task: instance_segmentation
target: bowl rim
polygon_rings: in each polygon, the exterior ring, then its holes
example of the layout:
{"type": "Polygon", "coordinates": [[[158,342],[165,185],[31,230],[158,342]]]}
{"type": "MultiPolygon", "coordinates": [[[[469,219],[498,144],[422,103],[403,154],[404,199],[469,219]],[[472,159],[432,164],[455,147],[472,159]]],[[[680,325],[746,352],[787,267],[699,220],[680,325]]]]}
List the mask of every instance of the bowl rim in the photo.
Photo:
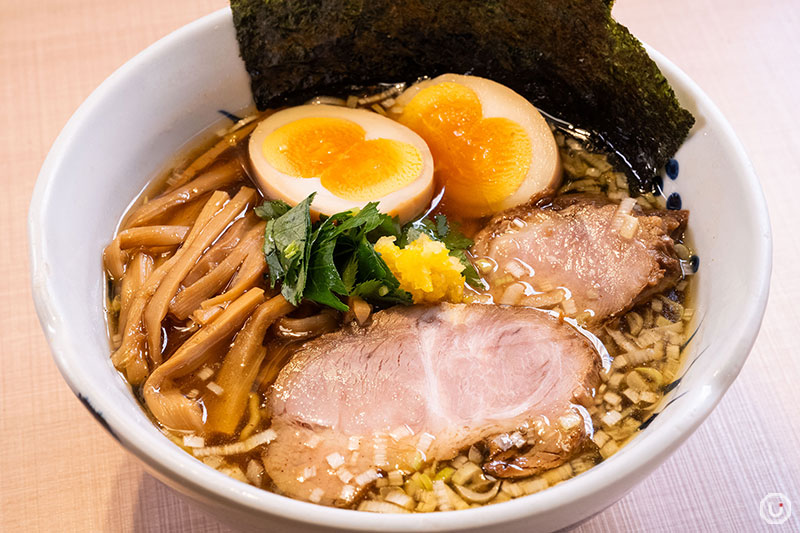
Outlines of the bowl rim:
{"type": "Polygon", "coordinates": [[[117,86],[125,85],[138,69],[147,65],[151,58],[169,52],[175,45],[232,22],[231,8],[225,7],[190,23],[165,36],[129,60],[108,77],[77,109],[56,139],[41,168],[29,206],[28,227],[29,254],[33,296],[38,316],[58,368],[72,390],[90,409],[101,412],[112,435],[129,451],[162,476],[191,490],[250,514],[273,515],[295,522],[326,528],[344,528],[363,531],[447,530],[470,529],[514,521],[583,500],[600,491],[623,487],[638,473],[652,471],[693,432],[711,412],[740,371],[758,334],[768,298],[772,258],[772,237],[766,201],[758,179],[741,143],[718,108],[693,80],[661,54],[645,44],[646,50],[671,82],[682,87],[719,131],[719,135],[734,153],[751,209],[760,225],[753,255],[759,278],[754,280],[752,304],[742,311],[730,328],[730,335],[721,341],[718,350],[729,354],[698,396],[697,401],[683,416],[668,419],[661,431],[662,438],[653,442],[647,450],[641,447],[628,453],[617,454],[584,474],[542,492],[500,504],[450,513],[387,515],[332,508],[288,498],[238,482],[204,465],[168,441],[161,442],[125,423],[125,415],[118,412],[113,402],[93,390],[91,377],[79,365],[71,364],[78,356],[70,348],[69,333],[49,295],[58,291],[51,283],[47,274],[47,254],[43,245],[48,224],[46,211],[42,208],[59,176],[76,134],[102,99],[117,86]],[[611,464],[615,470],[612,476],[603,475],[611,464]]]}

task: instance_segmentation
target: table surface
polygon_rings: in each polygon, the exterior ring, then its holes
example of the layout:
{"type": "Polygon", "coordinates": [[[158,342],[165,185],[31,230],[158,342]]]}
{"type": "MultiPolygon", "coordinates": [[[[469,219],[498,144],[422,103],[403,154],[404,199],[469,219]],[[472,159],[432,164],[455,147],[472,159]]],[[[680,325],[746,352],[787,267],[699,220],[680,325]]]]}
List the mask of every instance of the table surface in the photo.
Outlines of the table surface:
{"type": "MultiPolygon", "coordinates": [[[[226,529],[194,509],[149,475],[105,433],[69,390],[52,361],[32,305],[27,261],[26,214],[37,173],[54,139],[76,108],[103,79],[141,49],[182,25],[225,5],[224,0],[29,0],[25,2],[1,0],[0,11],[0,265],[0,531],[222,531],[226,529]]],[[[633,33],[666,55],[700,84],[727,116],[746,147],[764,187],[772,218],[775,246],[772,290],[763,329],[743,370],[716,410],[681,449],[621,501],[582,525],[575,531],[800,531],[800,351],[797,346],[800,320],[800,236],[800,210],[794,197],[800,177],[800,108],[796,100],[800,78],[800,0],[618,0],[614,13],[633,33]],[[795,504],[795,514],[782,526],[769,526],[759,518],[759,500],[772,491],[782,493],[795,504]]]]}

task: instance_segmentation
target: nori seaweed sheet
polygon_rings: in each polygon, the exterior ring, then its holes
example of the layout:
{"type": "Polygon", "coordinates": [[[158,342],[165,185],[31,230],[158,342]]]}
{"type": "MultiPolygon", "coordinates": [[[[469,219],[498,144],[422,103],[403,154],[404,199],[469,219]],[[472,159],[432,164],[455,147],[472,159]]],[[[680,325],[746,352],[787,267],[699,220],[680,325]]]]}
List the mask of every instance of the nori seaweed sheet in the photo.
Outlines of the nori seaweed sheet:
{"type": "Polygon", "coordinates": [[[311,96],[386,82],[408,81],[449,72],[472,74],[489,78],[511,87],[543,111],[598,134],[632,166],[631,185],[641,191],[653,190],[655,176],[682,143],[694,122],[692,114],[680,106],[670,86],[637,39],[611,18],[611,0],[230,0],[241,54],[251,78],[254,98],[259,109],[302,102],[311,96]]]}

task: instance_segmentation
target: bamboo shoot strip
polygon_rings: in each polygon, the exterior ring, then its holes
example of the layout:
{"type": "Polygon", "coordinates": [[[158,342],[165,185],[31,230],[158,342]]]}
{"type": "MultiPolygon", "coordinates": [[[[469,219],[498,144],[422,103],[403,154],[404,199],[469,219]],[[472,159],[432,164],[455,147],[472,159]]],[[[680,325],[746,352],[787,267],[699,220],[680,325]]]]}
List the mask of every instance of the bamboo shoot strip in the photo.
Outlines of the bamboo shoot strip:
{"type": "Polygon", "coordinates": [[[126,276],[124,276],[121,283],[120,302],[120,311],[118,317],[118,324],[117,331],[122,331],[124,330],[130,308],[136,294],[143,285],[152,272],[154,263],[152,257],[145,253],[141,252],[135,255],[130,264],[130,268],[126,276]]]}
{"type": "Polygon", "coordinates": [[[261,241],[258,237],[263,236],[263,227],[251,230],[223,261],[216,265],[205,275],[179,292],[172,301],[169,308],[170,312],[178,318],[184,321],[205,300],[215,295],[227,285],[247,256],[254,251],[259,251],[261,241]]]}
{"type": "Polygon", "coordinates": [[[177,189],[190,181],[200,171],[208,166],[221,154],[229,148],[236,145],[240,141],[250,134],[259,122],[255,115],[250,122],[227,134],[211,148],[196,159],[184,170],[176,174],[170,181],[167,192],[177,189]]]}
{"type": "Polygon", "coordinates": [[[117,237],[103,250],[103,260],[105,269],[111,277],[116,280],[122,279],[124,277],[126,265],[128,260],[127,254],[123,252],[119,244],[119,238],[117,237]]]}
{"type": "Polygon", "coordinates": [[[198,308],[203,301],[220,292],[227,285],[246,256],[248,251],[240,245],[222,262],[217,265],[207,274],[189,286],[179,291],[169,306],[169,312],[182,321],[189,317],[194,310],[198,308]]]}
{"type": "Polygon", "coordinates": [[[197,233],[197,237],[184,245],[173,257],[175,263],[159,285],[157,289],[148,303],[144,313],[144,323],[147,334],[148,348],[151,358],[160,360],[161,342],[161,322],[167,314],[170,302],[176,294],[181,282],[185,277],[206,249],[217,239],[233,220],[247,208],[257,197],[256,191],[252,188],[242,187],[235,197],[221,210],[197,233]]]}
{"type": "Polygon", "coordinates": [[[111,361],[117,369],[125,372],[130,382],[135,385],[140,384],[147,376],[149,369],[147,364],[144,344],[145,336],[142,328],[141,317],[146,300],[137,296],[133,300],[128,311],[128,318],[123,336],[121,345],[112,355],[111,361]]]}
{"type": "Polygon", "coordinates": [[[129,256],[123,250],[133,248],[150,248],[150,252],[154,253],[162,247],[167,246],[174,246],[182,243],[189,230],[189,226],[145,226],[123,230],[106,248],[103,255],[106,268],[114,279],[120,279],[124,277],[126,264],[129,256]]]}
{"type": "Polygon", "coordinates": [[[258,222],[258,218],[250,211],[248,214],[234,222],[225,232],[205,253],[189,273],[184,280],[184,284],[187,286],[194,284],[197,280],[204,276],[213,268],[224,260],[238,244],[242,237],[258,222]]]}
{"type": "Polygon", "coordinates": [[[125,249],[137,247],[171,246],[181,244],[190,230],[190,226],[142,226],[121,231],[118,236],[120,248],[125,249]]]}
{"type": "MultiPolygon", "coordinates": [[[[112,360],[117,368],[126,364],[130,358],[138,356],[143,348],[139,345],[144,339],[144,329],[142,320],[145,307],[159,285],[176,261],[177,254],[175,254],[155,269],[137,293],[131,303],[127,317],[121,345],[112,356],[112,360]]],[[[229,198],[227,193],[216,191],[210,198],[197,218],[197,222],[186,238],[185,243],[189,243],[195,239],[200,230],[223,205],[229,198]]],[[[160,351],[154,354],[149,354],[152,364],[158,364],[162,361],[160,351]]]]}
{"type": "Polygon", "coordinates": [[[247,292],[234,302],[210,325],[202,328],[188,339],[166,362],[154,370],[145,383],[143,390],[145,402],[155,418],[165,426],[176,429],[193,430],[201,430],[203,423],[202,409],[196,401],[188,398],[174,388],[173,380],[193,371],[203,364],[210,353],[210,348],[233,335],[251,314],[255,308],[263,302],[264,295],[263,290],[256,288],[247,292]]]}
{"type": "MultiPolygon", "coordinates": [[[[131,309],[136,301],[136,295],[153,271],[153,258],[143,253],[138,253],[133,258],[126,276],[122,280],[120,302],[120,312],[118,318],[118,326],[117,331],[123,331],[127,323],[128,317],[131,313],[131,309]]],[[[124,373],[131,384],[138,385],[144,382],[149,372],[149,367],[144,349],[144,337],[140,329],[135,343],[128,342],[128,352],[120,352],[122,359],[119,363],[115,362],[115,366],[124,373]]]]}
{"type": "Polygon", "coordinates": [[[260,281],[267,268],[266,261],[263,252],[263,246],[264,224],[260,224],[256,229],[257,241],[257,246],[251,247],[248,253],[237,272],[231,281],[231,287],[226,291],[219,295],[205,301],[200,304],[200,308],[204,310],[219,305],[224,305],[237,298],[245,291],[254,286],[260,281]]]}
{"type": "Polygon", "coordinates": [[[166,218],[165,223],[171,225],[182,225],[191,226],[195,223],[197,218],[203,207],[213,193],[208,192],[181,206],[171,210],[170,216],[166,218]]]}
{"type": "Polygon", "coordinates": [[[189,183],[173,191],[161,195],[138,207],[130,217],[124,227],[129,228],[145,225],[165,214],[173,208],[187,203],[208,192],[227,187],[242,179],[243,173],[239,162],[231,162],[213,168],[189,183]]]}
{"type": "Polygon", "coordinates": [[[248,398],[266,353],[262,343],[267,330],[273,322],[293,310],[294,308],[283,296],[279,294],[259,306],[237,336],[231,349],[225,358],[222,367],[214,380],[224,391],[221,397],[213,399],[214,405],[209,408],[208,430],[228,434],[232,434],[236,429],[247,407],[248,398]]]}

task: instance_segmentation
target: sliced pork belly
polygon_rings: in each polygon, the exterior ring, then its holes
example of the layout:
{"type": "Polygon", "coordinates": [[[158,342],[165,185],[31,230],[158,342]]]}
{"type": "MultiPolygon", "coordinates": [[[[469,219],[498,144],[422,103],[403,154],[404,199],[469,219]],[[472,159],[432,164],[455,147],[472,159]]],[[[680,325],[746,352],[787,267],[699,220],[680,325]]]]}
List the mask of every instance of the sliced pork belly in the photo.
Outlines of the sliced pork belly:
{"type": "Polygon", "coordinates": [[[472,250],[473,255],[491,268],[486,277],[495,301],[506,304],[545,307],[559,306],[567,315],[579,317],[586,324],[597,324],[607,317],[619,314],[645,299],[674,285],[683,275],[674,248],[674,238],[684,231],[688,218],[688,211],[643,210],[637,206],[628,213],[603,197],[583,195],[561,196],[548,207],[525,206],[497,216],[477,235],[472,250]]]}
{"type": "Polygon", "coordinates": [[[589,339],[576,329],[545,312],[529,308],[442,304],[430,307],[397,307],[377,313],[369,327],[348,329],[325,335],[305,344],[285,366],[273,386],[269,400],[277,437],[265,451],[264,466],[279,490],[291,496],[316,502],[343,504],[351,501],[381,473],[410,467],[419,453],[427,459],[448,460],[473,443],[517,431],[532,460],[516,467],[507,454],[501,458],[505,462],[494,471],[521,469],[540,460],[542,469],[556,466],[568,458],[587,432],[581,402],[587,405],[599,380],[600,358],[589,339]]]}

